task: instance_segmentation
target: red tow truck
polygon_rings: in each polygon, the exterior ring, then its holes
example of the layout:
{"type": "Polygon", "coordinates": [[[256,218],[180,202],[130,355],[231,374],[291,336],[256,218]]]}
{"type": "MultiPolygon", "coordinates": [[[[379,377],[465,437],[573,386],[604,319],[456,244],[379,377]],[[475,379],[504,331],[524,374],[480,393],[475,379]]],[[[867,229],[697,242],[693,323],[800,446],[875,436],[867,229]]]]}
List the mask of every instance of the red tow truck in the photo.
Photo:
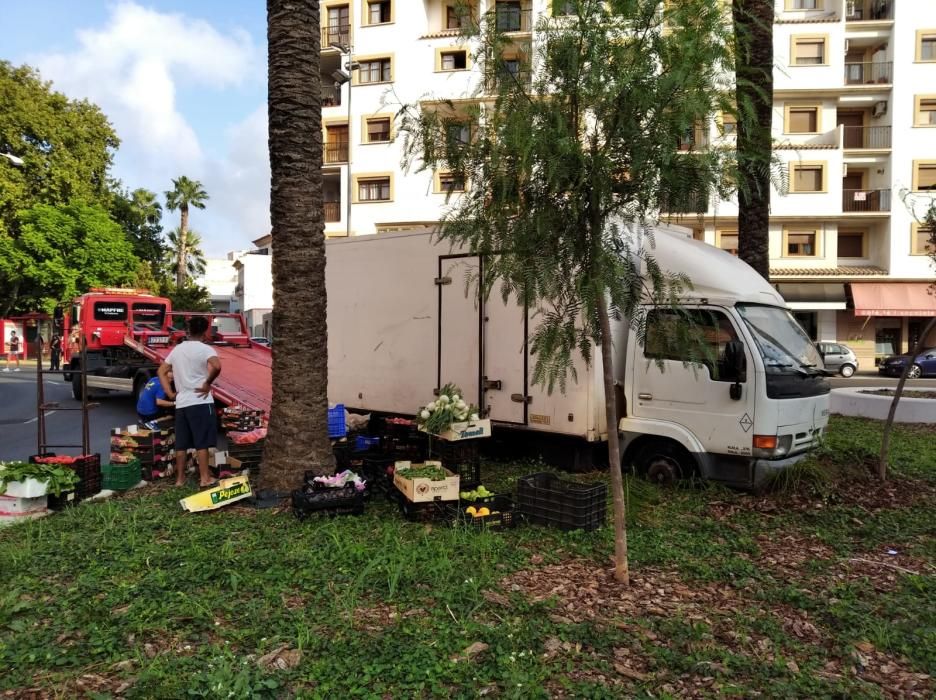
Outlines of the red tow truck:
{"type": "Polygon", "coordinates": [[[88,371],[87,389],[131,392],[135,398],[174,346],[184,338],[186,321],[195,314],[209,318],[209,339],[222,361],[222,373],[212,386],[217,402],[270,412],[272,351],[266,346],[252,342],[242,315],[234,313],[205,313],[172,311],[170,299],[153,295],[144,290],[115,288],[95,288],[74,300],[71,312],[65,319],[64,379],[72,383],[73,397],[81,399],[80,375],[68,371],[81,368],[82,356],[80,349],[83,340],[88,371]]]}

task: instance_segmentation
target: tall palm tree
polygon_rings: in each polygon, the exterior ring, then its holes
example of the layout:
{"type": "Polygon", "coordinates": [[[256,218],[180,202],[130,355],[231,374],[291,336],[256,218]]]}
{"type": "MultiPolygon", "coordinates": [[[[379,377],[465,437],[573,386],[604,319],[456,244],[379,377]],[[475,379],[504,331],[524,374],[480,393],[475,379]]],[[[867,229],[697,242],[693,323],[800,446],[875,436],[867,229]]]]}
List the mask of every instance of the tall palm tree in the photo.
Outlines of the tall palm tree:
{"type": "Polygon", "coordinates": [[[140,225],[156,225],[160,222],[162,214],[162,207],[155,193],[144,188],[137,188],[131,194],[130,201],[134,214],[140,225]]]}
{"type": "MultiPolygon", "coordinates": [[[[177,266],[181,259],[185,275],[185,279],[201,277],[205,273],[206,261],[201,246],[202,242],[199,234],[191,230],[182,231],[181,226],[169,232],[167,236],[169,243],[167,251],[167,261],[170,266],[177,266]]],[[[176,285],[181,288],[186,285],[176,285]]]]}
{"type": "Polygon", "coordinates": [[[273,322],[276,334],[272,371],[272,406],[259,487],[282,493],[298,486],[304,469],[325,473],[333,470],[334,461],[327,432],[327,341],[324,224],[321,168],[322,162],[321,113],[319,51],[319,0],[267,0],[268,36],[268,112],[271,177],[271,215],[273,242],[273,322]]]}
{"type": "Polygon", "coordinates": [[[734,0],[732,10],[736,47],[736,104],[739,113],[737,123],[739,257],[750,265],[765,278],[769,280],[769,227],[772,147],[771,130],[773,103],[773,38],[774,0],[734,0]]]}
{"type": "MultiPolygon", "coordinates": [[[[166,202],[166,208],[170,211],[180,210],[180,230],[182,234],[180,240],[186,242],[185,234],[188,230],[189,207],[192,207],[203,210],[209,197],[199,181],[190,179],[184,175],[172,180],[174,189],[165,192],[166,202]]],[[[183,287],[186,281],[185,248],[178,248],[176,262],[176,287],[183,287]]]]}

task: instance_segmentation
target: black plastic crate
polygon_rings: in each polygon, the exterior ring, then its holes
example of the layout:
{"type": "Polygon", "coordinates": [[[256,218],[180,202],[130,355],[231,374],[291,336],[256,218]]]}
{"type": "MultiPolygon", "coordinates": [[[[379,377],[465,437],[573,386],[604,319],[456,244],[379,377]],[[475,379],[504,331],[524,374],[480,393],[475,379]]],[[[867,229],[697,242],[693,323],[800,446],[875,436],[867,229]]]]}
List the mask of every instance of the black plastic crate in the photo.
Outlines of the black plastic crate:
{"type": "Polygon", "coordinates": [[[367,456],[362,459],[359,472],[366,481],[370,491],[384,493],[393,488],[393,478],[392,473],[387,472],[388,467],[393,467],[395,462],[394,456],[367,456]]]}
{"type": "Polygon", "coordinates": [[[478,499],[466,500],[460,500],[457,506],[458,510],[457,517],[458,523],[480,529],[502,529],[514,527],[517,523],[517,519],[512,498],[508,496],[499,494],[478,499]],[[492,512],[488,515],[476,517],[466,512],[469,507],[479,508],[486,507],[492,512]]]}
{"type": "Polygon", "coordinates": [[[292,506],[294,514],[301,520],[314,513],[321,513],[328,516],[345,515],[359,515],[364,513],[364,494],[356,489],[352,484],[341,488],[313,488],[308,486],[292,492],[292,506]]]}
{"type": "Polygon", "coordinates": [[[573,530],[577,529],[594,530],[605,524],[607,509],[607,489],[605,484],[582,484],[563,480],[551,473],[538,473],[520,478],[517,485],[517,507],[524,517],[531,522],[555,527],[565,530],[573,530]]]}
{"type": "Polygon", "coordinates": [[[428,442],[429,459],[441,461],[443,466],[460,476],[460,490],[469,490],[481,484],[480,449],[479,439],[472,439],[457,441],[448,441],[432,437],[428,442]]]}
{"type": "Polygon", "coordinates": [[[407,520],[414,522],[453,522],[457,514],[455,506],[459,501],[442,501],[412,502],[396,489],[392,490],[396,492],[393,500],[397,501],[400,512],[407,520]]]}
{"type": "Polygon", "coordinates": [[[64,509],[78,504],[80,500],[77,496],[75,489],[61,492],[58,496],[49,493],[47,497],[47,506],[50,511],[60,511],[64,509]]]}
{"type": "MultiPolygon", "coordinates": [[[[101,491],[102,485],[101,460],[100,454],[95,454],[79,456],[72,464],[59,465],[74,470],[80,480],[74,490],[74,498],[76,502],[97,494],[101,491]]],[[[42,454],[32,455],[29,459],[29,463],[36,463],[40,457],[55,457],[56,453],[48,452],[42,454]]]]}

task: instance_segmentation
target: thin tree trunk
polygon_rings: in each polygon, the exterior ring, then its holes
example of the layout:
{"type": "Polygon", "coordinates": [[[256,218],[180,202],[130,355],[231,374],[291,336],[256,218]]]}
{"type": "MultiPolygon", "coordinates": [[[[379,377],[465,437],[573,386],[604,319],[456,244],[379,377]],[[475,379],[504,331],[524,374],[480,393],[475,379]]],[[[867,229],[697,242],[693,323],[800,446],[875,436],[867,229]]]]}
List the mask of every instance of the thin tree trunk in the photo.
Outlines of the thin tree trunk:
{"type": "Polygon", "coordinates": [[[887,469],[890,438],[897,408],[905,386],[914,359],[921,354],[926,346],[926,340],[930,333],[936,326],[936,316],[928,322],[912,352],[912,357],[905,367],[895,390],[882,435],[882,443],[878,468],[878,476],[882,482],[887,480],[887,469]]]}
{"type": "Polygon", "coordinates": [[[8,296],[4,301],[4,304],[0,313],[0,318],[9,316],[10,313],[16,304],[18,297],[20,282],[18,281],[13,284],[12,290],[8,296]]]}
{"type": "Polygon", "coordinates": [[[605,297],[601,293],[598,307],[601,337],[601,347],[605,400],[605,409],[607,425],[609,462],[614,510],[615,552],[615,579],[629,586],[629,570],[627,548],[626,511],[621,464],[617,409],[615,394],[613,367],[613,346],[609,314],[605,297]]]}
{"type": "Polygon", "coordinates": [[[770,171],[772,152],[771,128],[773,105],[773,32],[774,0],[735,0],[732,7],[736,44],[736,101],[739,112],[737,128],[737,153],[739,173],[738,212],[739,257],[750,265],[764,278],[769,280],[769,226],[771,182],[770,171]]]}
{"type": "Polygon", "coordinates": [[[327,342],[324,227],[321,172],[322,160],[320,83],[319,66],[319,3],[315,0],[267,0],[268,24],[268,107],[273,249],[272,266],[274,290],[273,326],[276,330],[276,342],[273,347],[272,406],[259,487],[283,493],[300,485],[304,470],[331,474],[335,464],[327,429],[327,342]]]}
{"type": "Polygon", "coordinates": [[[180,228],[176,267],[176,287],[181,288],[185,285],[186,273],[185,266],[187,255],[187,242],[188,220],[189,213],[187,204],[183,203],[180,208],[180,228]]]}

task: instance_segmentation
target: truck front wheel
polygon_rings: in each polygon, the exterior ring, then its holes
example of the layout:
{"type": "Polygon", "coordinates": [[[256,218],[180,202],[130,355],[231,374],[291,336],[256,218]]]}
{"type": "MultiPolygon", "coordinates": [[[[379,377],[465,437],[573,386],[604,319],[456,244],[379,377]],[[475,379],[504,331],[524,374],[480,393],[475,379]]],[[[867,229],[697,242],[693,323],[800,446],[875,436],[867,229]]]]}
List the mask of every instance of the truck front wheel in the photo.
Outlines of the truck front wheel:
{"type": "Polygon", "coordinates": [[[641,447],[637,452],[633,461],[637,473],[650,481],[662,486],[671,486],[678,481],[691,475],[695,470],[692,458],[684,448],[672,442],[654,440],[641,447]]]}
{"type": "Polygon", "coordinates": [[[76,373],[72,375],[71,381],[72,385],[72,394],[74,399],[78,401],[82,401],[82,388],[81,375],[76,373]]]}

